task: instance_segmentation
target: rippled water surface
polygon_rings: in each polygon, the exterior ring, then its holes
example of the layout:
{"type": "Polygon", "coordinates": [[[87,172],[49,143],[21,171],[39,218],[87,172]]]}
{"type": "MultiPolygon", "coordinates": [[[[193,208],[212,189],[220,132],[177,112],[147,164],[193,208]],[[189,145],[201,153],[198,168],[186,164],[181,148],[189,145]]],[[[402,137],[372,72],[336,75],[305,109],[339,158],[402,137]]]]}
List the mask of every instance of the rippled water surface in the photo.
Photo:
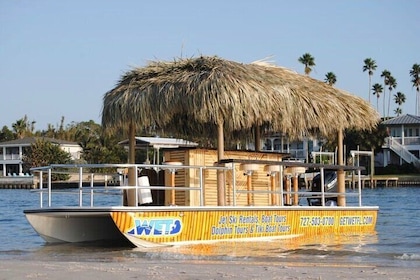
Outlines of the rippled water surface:
{"type": "Polygon", "coordinates": [[[155,249],[135,249],[108,247],[100,244],[86,246],[78,244],[47,245],[34,231],[24,217],[23,210],[38,207],[38,195],[28,190],[0,190],[0,259],[25,259],[75,261],[129,261],[135,259],[190,260],[237,260],[255,262],[275,262],[350,263],[373,264],[389,266],[401,266],[420,267],[420,210],[419,203],[420,187],[395,187],[391,188],[363,189],[363,205],[378,205],[380,209],[375,234],[359,236],[344,235],[340,236],[326,236],[310,238],[300,238],[282,239],[260,242],[223,242],[211,244],[167,247],[155,249]]]}

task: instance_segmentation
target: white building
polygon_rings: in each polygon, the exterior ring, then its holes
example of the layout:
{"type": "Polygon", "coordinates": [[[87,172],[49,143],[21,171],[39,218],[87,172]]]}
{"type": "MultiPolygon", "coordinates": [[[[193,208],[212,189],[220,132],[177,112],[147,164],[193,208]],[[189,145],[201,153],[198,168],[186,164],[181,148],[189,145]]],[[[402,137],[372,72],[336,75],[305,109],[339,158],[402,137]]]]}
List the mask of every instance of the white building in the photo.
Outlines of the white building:
{"type": "Polygon", "coordinates": [[[290,141],[288,137],[284,135],[280,134],[275,134],[270,136],[264,137],[264,141],[262,151],[273,151],[290,154],[290,159],[303,161],[307,162],[311,162],[311,159],[310,159],[312,152],[320,152],[321,148],[321,141],[316,139],[312,139],[306,138],[302,140],[290,141]]]}
{"type": "Polygon", "coordinates": [[[56,139],[52,138],[42,137],[29,137],[27,138],[19,139],[3,142],[0,143],[0,176],[19,176],[25,175],[23,169],[23,165],[22,160],[26,150],[28,148],[34,143],[38,140],[48,141],[54,144],[59,146],[63,151],[68,152],[71,156],[72,160],[80,159],[81,155],[83,149],[77,143],[73,142],[56,139]]]}
{"type": "Polygon", "coordinates": [[[390,163],[400,165],[404,163],[412,163],[419,168],[420,164],[420,116],[418,116],[407,114],[390,119],[382,122],[382,124],[386,126],[390,136],[386,138],[383,147],[383,166],[387,166],[390,163]]]}

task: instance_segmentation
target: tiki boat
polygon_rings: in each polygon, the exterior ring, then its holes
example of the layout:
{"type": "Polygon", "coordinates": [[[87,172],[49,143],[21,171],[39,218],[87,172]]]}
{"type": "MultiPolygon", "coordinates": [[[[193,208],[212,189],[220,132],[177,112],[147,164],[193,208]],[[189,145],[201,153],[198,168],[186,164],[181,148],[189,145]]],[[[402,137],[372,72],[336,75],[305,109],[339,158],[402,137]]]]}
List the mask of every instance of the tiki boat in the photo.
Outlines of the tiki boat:
{"type": "Polygon", "coordinates": [[[40,208],[23,211],[27,219],[38,234],[49,243],[72,242],[103,242],[142,247],[177,244],[241,240],[245,241],[263,239],[288,238],[330,234],[362,234],[374,232],[379,207],[362,205],[360,180],[357,188],[343,193],[332,187],[337,178],[326,174],[338,169],[353,173],[355,179],[360,178],[361,168],[282,161],[275,154],[255,155],[259,160],[249,158],[225,159],[216,163],[208,150],[195,149],[181,153],[166,154],[167,160],[161,164],[81,165],[53,165],[33,169],[39,179],[40,208]],[[56,188],[51,180],[55,174],[78,176],[76,188],[56,188]],[[298,175],[310,172],[318,176],[318,184],[326,186],[310,189],[299,187],[298,175]],[[129,169],[135,169],[138,179],[134,185],[127,185],[125,175],[129,169]],[[345,206],[327,202],[338,200],[345,201],[345,206]],[[218,186],[219,175],[223,178],[224,186],[218,186]],[[219,199],[221,189],[223,193],[223,206],[219,199]],[[198,165],[197,161],[207,163],[198,165]]]}

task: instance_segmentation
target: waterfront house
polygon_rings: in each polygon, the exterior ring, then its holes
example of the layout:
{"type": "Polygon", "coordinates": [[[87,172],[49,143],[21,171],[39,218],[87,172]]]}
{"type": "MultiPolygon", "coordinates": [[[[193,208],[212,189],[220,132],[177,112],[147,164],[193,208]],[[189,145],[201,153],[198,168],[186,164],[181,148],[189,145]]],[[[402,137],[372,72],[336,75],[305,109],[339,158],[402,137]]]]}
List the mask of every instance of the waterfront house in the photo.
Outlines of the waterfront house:
{"type": "MultiPolygon", "coordinates": [[[[263,141],[264,141],[262,151],[271,151],[276,152],[285,153],[289,154],[289,159],[305,162],[311,162],[315,159],[310,159],[310,157],[314,156],[314,153],[320,153],[321,149],[322,141],[317,139],[305,138],[301,140],[297,140],[291,141],[287,135],[281,134],[272,134],[265,137],[263,141]]],[[[330,162],[328,163],[332,164],[335,162],[330,162]]]]}
{"type": "Polygon", "coordinates": [[[13,140],[4,142],[0,142],[0,176],[25,176],[29,175],[28,170],[23,170],[23,166],[22,159],[25,154],[26,149],[27,149],[34,143],[39,139],[41,140],[48,141],[54,144],[59,146],[62,150],[68,152],[71,156],[72,160],[80,159],[82,151],[80,145],[74,142],[66,141],[52,138],[42,137],[28,137],[26,138],[13,140]]]}
{"type": "MultiPolygon", "coordinates": [[[[381,166],[385,167],[390,164],[399,165],[406,163],[411,163],[420,169],[420,116],[407,114],[383,121],[382,123],[387,129],[389,135],[385,140],[381,151],[376,154],[375,159],[375,166],[381,166]]],[[[325,155],[334,160],[335,153],[321,152],[322,148],[322,141],[315,139],[304,139],[300,141],[291,141],[285,136],[281,134],[275,134],[265,138],[263,151],[275,151],[289,153],[291,158],[303,161],[308,161],[308,155],[314,156],[325,155]]],[[[361,151],[362,156],[371,152],[361,151]]]]}
{"type": "Polygon", "coordinates": [[[387,166],[389,164],[395,164],[400,165],[404,163],[411,163],[420,168],[420,116],[407,114],[390,119],[382,122],[387,128],[389,135],[385,140],[383,147],[383,166],[387,166]]]}

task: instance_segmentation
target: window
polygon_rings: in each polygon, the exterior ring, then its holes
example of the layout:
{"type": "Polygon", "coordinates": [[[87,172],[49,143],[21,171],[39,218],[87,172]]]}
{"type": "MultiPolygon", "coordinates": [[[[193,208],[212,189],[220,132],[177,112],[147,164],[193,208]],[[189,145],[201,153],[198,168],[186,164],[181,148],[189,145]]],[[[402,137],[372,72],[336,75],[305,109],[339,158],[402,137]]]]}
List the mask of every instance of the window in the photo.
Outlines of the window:
{"type": "Polygon", "coordinates": [[[297,144],[297,149],[302,149],[300,150],[304,149],[304,142],[303,141],[299,141],[297,144]]]}
{"type": "Polygon", "coordinates": [[[273,150],[278,151],[282,150],[281,149],[281,143],[279,139],[275,139],[273,144],[274,148],[273,150]]]}

